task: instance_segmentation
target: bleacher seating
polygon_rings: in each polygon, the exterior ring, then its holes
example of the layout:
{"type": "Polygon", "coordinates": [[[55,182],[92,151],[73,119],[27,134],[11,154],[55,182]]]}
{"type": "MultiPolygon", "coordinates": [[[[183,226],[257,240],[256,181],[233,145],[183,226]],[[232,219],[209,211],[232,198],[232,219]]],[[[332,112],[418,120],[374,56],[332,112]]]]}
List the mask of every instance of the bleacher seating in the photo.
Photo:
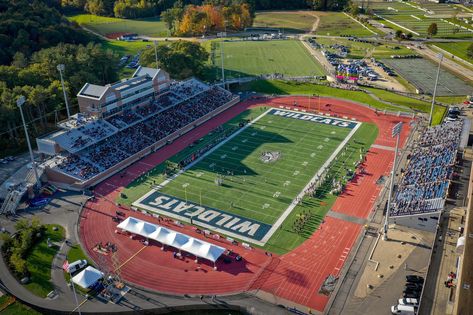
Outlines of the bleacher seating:
{"type": "Polygon", "coordinates": [[[418,146],[414,150],[408,157],[409,161],[407,167],[404,171],[390,210],[390,216],[400,216],[417,214],[435,211],[439,211],[443,207],[444,201],[447,196],[450,181],[454,172],[454,165],[462,131],[462,121],[446,123],[442,125],[430,128],[422,135],[418,142],[418,146]]]}
{"type": "Polygon", "coordinates": [[[96,126],[116,127],[119,131],[84,149],[66,157],[57,163],[57,167],[64,172],[84,180],[92,177],[106,170],[127,158],[169,135],[230,101],[234,96],[229,92],[218,87],[209,88],[204,84],[196,80],[187,80],[185,85],[181,84],[175,87],[180,96],[175,95],[174,92],[165,94],[151,104],[107,118],[108,124],[102,121],[93,128],[88,128],[86,135],[92,137],[101,137],[106,133],[101,129],[96,126]],[[190,98],[184,99],[190,94],[190,98]]]}

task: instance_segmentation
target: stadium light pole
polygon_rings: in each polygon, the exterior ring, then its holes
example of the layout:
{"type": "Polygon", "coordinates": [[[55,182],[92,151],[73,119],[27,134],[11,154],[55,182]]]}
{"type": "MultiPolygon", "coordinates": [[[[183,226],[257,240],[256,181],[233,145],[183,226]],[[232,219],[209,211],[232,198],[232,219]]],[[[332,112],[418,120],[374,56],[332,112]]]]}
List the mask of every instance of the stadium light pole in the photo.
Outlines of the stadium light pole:
{"type": "Polygon", "coordinates": [[[223,87],[225,90],[225,81],[224,64],[224,57],[223,44],[223,40],[220,45],[221,61],[221,72],[223,87]]]}
{"type": "Polygon", "coordinates": [[[156,65],[157,70],[158,68],[158,64],[157,49],[157,42],[155,39],[154,43],[155,59],[156,65]]]}
{"type": "Polygon", "coordinates": [[[432,101],[430,114],[429,121],[429,126],[433,125],[432,124],[433,113],[435,102],[436,95],[438,83],[439,76],[441,65],[443,58],[443,54],[439,53],[441,54],[436,55],[439,57],[439,62],[436,77],[435,84],[434,88],[432,101]]]}
{"type": "Polygon", "coordinates": [[[17,99],[16,103],[20,110],[21,117],[23,124],[25,135],[27,142],[28,147],[31,161],[36,183],[36,187],[39,189],[41,185],[40,185],[38,173],[37,171],[33,153],[30,141],[24,116],[22,109],[22,105],[26,102],[25,96],[21,96],[17,99]]]}
{"type": "Polygon", "coordinates": [[[396,171],[398,151],[400,136],[402,129],[403,124],[404,123],[400,122],[393,127],[392,132],[392,137],[396,137],[396,143],[394,159],[391,175],[390,190],[389,189],[388,201],[385,218],[383,240],[387,241],[388,237],[388,225],[389,213],[393,191],[396,171]]]}
{"type": "Polygon", "coordinates": [[[65,69],[65,65],[63,64],[58,64],[57,67],[58,72],[59,70],[60,75],[61,83],[64,97],[66,108],[68,119],[70,118],[70,113],[68,101],[66,92],[62,73],[65,69]]]}

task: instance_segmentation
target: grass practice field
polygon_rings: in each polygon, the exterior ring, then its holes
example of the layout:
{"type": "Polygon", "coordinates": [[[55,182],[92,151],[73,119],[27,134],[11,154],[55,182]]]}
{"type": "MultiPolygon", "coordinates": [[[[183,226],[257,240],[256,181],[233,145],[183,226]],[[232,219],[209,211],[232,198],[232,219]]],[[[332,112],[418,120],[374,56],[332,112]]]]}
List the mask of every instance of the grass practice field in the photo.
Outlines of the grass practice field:
{"type": "Polygon", "coordinates": [[[105,17],[88,14],[79,14],[77,15],[66,17],[71,21],[75,21],[80,25],[92,31],[104,36],[115,33],[136,33],[139,35],[151,36],[152,37],[168,36],[168,31],[164,22],[157,18],[131,19],[125,19],[110,17],[105,17]]]}
{"type": "Polygon", "coordinates": [[[461,58],[466,61],[473,63],[473,58],[468,56],[467,53],[467,48],[473,43],[471,42],[453,42],[455,43],[449,42],[451,43],[435,43],[434,46],[436,46],[456,56],[461,58]]]}
{"type": "Polygon", "coordinates": [[[416,36],[426,37],[428,28],[431,23],[436,23],[438,27],[438,34],[434,37],[457,38],[473,37],[472,26],[466,26],[461,22],[456,22],[451,19],[456,15],[465,13],[455,6],[448,4],[420,4],[413,2],[372,2],[370,7],[381,22],[395,29],[399,29],[406,33],[411,32],[416,36]]]}
{"type": "MultiPolygon", "coordinates": [[[[412,84],[426,93],[432,94],[435,82],[437,70],[438,66],[429,60],[417,58],[415,59],[386,59],[382,61],[393,69],[412,84]]],[[[473,87],[449,72],[445,70],[440,70],[439,83],[437,89],[437,95],[442,96],[469,95],[473,87]]]]}
{"type": "MultiPolygon", "coordinates": [[[[160,192],[176,197],[183,201],[187,198],[189,203],[220,210],[228,214],[270,225],[274,224],[278,218],[287,208],[293,199],[303,188],[351,130],[350,129],[271,115],[266,115],[253,126],[249,127],[223,145],[165,186],[160,192]],[[280,152],[280,157],[276,161],[265,163],[260,159],[263,151],[280,152]],[[221,186],[214,184],[219,172],[226,175],[221,186]],[[226,169],[233,169],[233,177],[227,174],[226,169]],[[215,163],[212,170],[209,166],[215,163]]],[[[302,203],[296,206],[263,247],[276,253],[284,253],[298,246],[312,234],[321,222],[337,197],[329,193],[330,187],[323,185],[315,197],[305,197],[302,203]],[[294,231],[294,222],[307,215],[311,214],[301,231],[294,231]]],[[[374,125],[363,123],[344,147],[342,156],[335,160],[330,168],[330,173],[333,178],[341,178],[346,175],[346,168],[354,169],[353,165],[360,157],[360,149],[369,147],[377,136],[377,129],[374,125]]],[[[166,162],[155,168],[148,176],[137,179],[126,188],[117,202],[130,205],[149,191],[152,186],[165,180],[163,173],[166,162]]],[[[211,132],[195,146],[189,147],[172,158],[172,162],[176,163],[213,141],[222,133],[211,132]]],[[[261,115],[267,108],[256,108],[244,112],[222,126],[225,128],[235,128],[241,121],[261,115]]]]}
{"type": "Polygon", "coordinates": [[[280,29],[283,33],[303,33],[310,32],[315,21],[314,13],[310,11],[261,11],[256,13],[253,24],[253,27],[257,27],[276,28],[280,29]]]}
{"type": "MultiPolygon", "coordinates": [[[[278,73],[287,76],[324,75],[322,67],[309,53],[300,41],[296,40],[270,40],[266,41],[223,41],[225,78],[235,78],[249,76],[254,76],[278,73]]],[[[209,52],[214,55],[213,64],[211,60],[211,70],[207,71],[206,78],[209,80],[221,80],[221,63],[220,46],[223,42],[215,41],[215,51],[212,53],[210,42],[205,43],[209,52]]]]}
{"type": "Polygon", "coordinates": [[[325,12],[317,12],[317,15],[321,18],[315,34],[324,35],[339,36],[343,35],[352,36],[372,36],[377,33],[376,29],[367,26],[370,30],[367,29],[343,13],[325,12]]]}

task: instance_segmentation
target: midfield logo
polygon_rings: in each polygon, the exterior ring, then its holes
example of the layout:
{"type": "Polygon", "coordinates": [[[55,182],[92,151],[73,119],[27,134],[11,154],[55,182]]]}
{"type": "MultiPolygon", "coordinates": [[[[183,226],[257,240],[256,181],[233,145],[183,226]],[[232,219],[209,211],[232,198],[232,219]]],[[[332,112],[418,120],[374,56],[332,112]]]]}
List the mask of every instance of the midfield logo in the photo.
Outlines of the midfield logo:
{"type": "Polygon", "coordinates": [[[272,226],[261,222],[225,212],[220,210],[199,205],[171,196],[153,190],[138,200],[133,205],[153,212],[180,219],[184,219],[189,222],[191,218],[193,223],[197,225],[216,230],[222,230],[222,233],[237,237],[244,237],[259,241],[265,236],[272,226]]]}

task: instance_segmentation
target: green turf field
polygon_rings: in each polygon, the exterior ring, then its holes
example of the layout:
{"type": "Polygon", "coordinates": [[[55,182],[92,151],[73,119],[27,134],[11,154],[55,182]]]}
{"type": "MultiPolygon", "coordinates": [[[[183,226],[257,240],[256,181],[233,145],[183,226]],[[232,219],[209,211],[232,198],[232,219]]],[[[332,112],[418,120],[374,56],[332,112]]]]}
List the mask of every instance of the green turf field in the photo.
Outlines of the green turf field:
{"type": "Polygon", "coordinates": [[[277,28],[286,33],[305,33],[310,32],[315,21],[314,12],[308,11],[261,11],[256,13],[253,24],[254,28],[255,27],[277,28]]]}
{"type": "MultiPolygon", "coordinates": [[[[281,254],[292,250],[312,235],[322,221],[336,199],[336,195],[330,194],[328,186],[324,185],[319,189],[316,197],[305,197],[302,204],[298,204],[266,244],[264,248],[275,253],[281,254]],[[301,231],[294,231],[293,226],[294,222],[307,214],[309,211],[311,215],[301,231]]],[[[342,179],[346,174],[346,167],[351,165],[359,159],[360,148],[367,148],[373,143],[378,131],[375,125],[363,123],[346,145],[347,150],[342,158],[338,158],[330,169],[332,177],[342,179]]],[[[156,183],[160,183],[165,180],[163,173],[167,162],[156,166],[150,173],[138,178],[124,189],[123,195],[116,199],[118,203],[130,205],[147,193],[156,183]]],[[[210,132],[196,145],[189,146],[171,158],[169,162],[176,163],[213,141],[220,133],[210,132]]],[[[223,125],[224,129],[235,128],[241,121],[256,117],[268,108],[255,108],[244,112],[223,125]]],[[[211,198],[202,195],[202,202],[212,202],[211,198]]],[[[180,196],[186,197],[188,185],[185,192],[181,186],[180,196]]],[[[207,186],[213,188],[226,188],[216,186],[213,181],[207,186]]],[[[268,185],[263,180],[262,184],[267,190],[268,185]]],[[[298,139],[290,131],[289,136],[298,139]]],[[[284,146],[289,146],[291,143],[280,143],[284,146]]],[[[200,204],[200,189],[197,199],[200,204]]],[[[286,164],[282,158],[278,163],[286,164]]],[[[316,168],[319,162],[311,164],[316,168]]],[[[275,215],[271,214],[266,217],[270,221],[270,217],[275,215]]],[[[300,165],[294,165],[302,168],[303,159],[300,165]]],[[[234,172],[234,176],[242,177],[234,172]]],[[[250,176],[265,176],[262,174],[250,176]]],[[[194,168],[188,172],[195,172],[194,168]]],[[[177,181],[175,187],[179,189],[177,181]]],[[[259,156],[255,150],[255,156],[259,156]]],[[[316,170],[312,170],[314,175],[316,170]]]]}
{"type": "Polygon", "coordinates": [[[370,31],[365,28],[361,25],[343,13],[327,12],[317,12],[317,15],[321,18],[317,29],[316,30],[316,34],[323,35],[339,36],[343,35],[352,36],[373,36],[378,32],[373,28],[369,27],[370,31]]]}
{"type": "MultiPolygon", "coordinates": [[[[254,76],[278,73],[288,76],[324,75],[322,67],[309,53],[300,41],[296,40],[269,40],[267,41],[223,41],[224,61],[225,74],[226,78],[235,78],[249,76],[254,76]]],[[[214,58],[210,58],[210,67],[206,74],[206,80],[220,80],[221,76],[221,61],[220,46],[223,42],[215,41],[213,53],[211,48],[213,45],[209,42],[205,43],[205,46],[214,58]]]]}
{"type": "Polygon", "coordinates": [[[88,14],[80,14],[67,17],[70,21],[75,21],[80,25],[92,31],[104,36],[107,36],[107,34],[124,32],[154,37],[168,36],[168,31],[164,22],[163,22],[158,18],[132,19],[125,19],[110,17],[105,17],[88,14]]]}

